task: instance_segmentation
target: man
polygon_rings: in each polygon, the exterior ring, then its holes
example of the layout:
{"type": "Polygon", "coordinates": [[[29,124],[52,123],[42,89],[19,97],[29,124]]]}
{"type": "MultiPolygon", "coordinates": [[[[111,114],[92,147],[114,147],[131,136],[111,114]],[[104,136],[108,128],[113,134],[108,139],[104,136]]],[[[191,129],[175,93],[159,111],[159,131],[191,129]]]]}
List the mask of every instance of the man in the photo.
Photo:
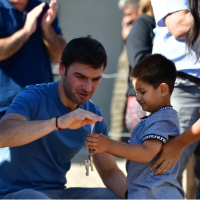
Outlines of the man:
{"type": "Polygon", "coordinates": [[[0,119],[5,113],[16,94],[24,87],[31,84],[52,82],[53,78],[51,70],[51,59],[56,62],[59,62],[61,54],[66,44],[62,36],[61,31],[58,25],[58,21],[56,17],[58,6],[56,0],[52,0],[49,5],[38,0],[0,0],[0,78],[0,119]]]}
{"type": "MultiPolygon", "coordinates": [[[[178,113],[180,124],[181,132],[185,131],[193,124],[198,120],[200,115],[199,111],[200,105],[200,61],[196,61],[195,51],[195,47],[192,47],[191,54],[187,51],[187,47],[185,42],[185,38],[193,23],[193,17],[189,11],[188,2],[187,0],[168,0],[164,1],[156,0],[151,0],[152,4],[156,21],[157,26],[155,30],[155,37],[154,42],[153,53],[160,53],[164,55],[175,63],[177,70],[177,79],[175,85],[174,91],[171,100],[172,104],[174,108],[178,113]]],[[[200,154],[199,141],[190,145],[185,148],[183,152],[180,160],[181,162],[179,176],[178,178],[181,183],[182,173],[186,166],[192,154],[195,152],[196,158],[196,164],[199,165],[200,161],[199,162],[200,154]]],[[[200,171],[198,166],[195,171],[197,180],[198,180],[200,180],[200,171]]],[[[200,199],[200,193],[198,188],[196,195],[196,199],[200,199]]],[[[171,146],[173,151],[177,147],[172,145],[171,146]]],[[[162,164],[167,164],[166,159],[162,164]]],[[[167,169],[172,165],[168,164],[167,169]]],[[[197,187],[200,188],[200,185],[197,187]]],[[[198,181],[198,185],[200,182],[198,181]]]]}
{"type": "Polygon", "coordinates": [[[107,125],[100,110],[94,103],[89,100],[99,85],[103,71],[107,64],[107,56],[104,48],[98,41],[88,37],[74,39],[68,43],[63,52],[59,67],[61,78],[58,82],[54,82],[47,84],[39,84],[35,86],[28,86],[16,96],[6,114],[0,121],[0,147],[5,147],[0,149],[0,186],[0,198],[27,199],[33,198],[40,199],[48,198],[53,199],[80,199],[84,198],[88,199],[117,198],[124,198],[127,189],[126,184],[126,178],[122,172],[117,166],[113,157],[104,153],[95,155],[94,158],[94,163],[104,183],[110,189],[104,188],[81,188],[73,188],[65,189],[66,178],[65,177],[66,173],[70,168],[70,161],[73,157],[85,144],[86,138],[91,129],[89,124],[95,123],[93,133],[99,133],[108,134],[107,125]]]}
{"type": "MultiPolygon", "coordinates": [[[[119,77],[116,77],[115,80],[112,98],[111,109],[110,111],[111,115],[111,120],[110,131],[116,133],[121,133],[123,132],[125,127],[124,124],[125,121],[124,116],[126,105],[126,93],[128,89],[128,84],[127,77],[129,73],[129,64],[126,47],[125,48],[125,44],[122,52],[119,57],[118,62],[118,66],[117,73],[119,77]]],[[[123,18],[121,23],[122,27],[121,33],[124,44],[134,23],[138,16],[138,0],[119,0],[118,3],[119,9],[123,10],[123,18]]]]}

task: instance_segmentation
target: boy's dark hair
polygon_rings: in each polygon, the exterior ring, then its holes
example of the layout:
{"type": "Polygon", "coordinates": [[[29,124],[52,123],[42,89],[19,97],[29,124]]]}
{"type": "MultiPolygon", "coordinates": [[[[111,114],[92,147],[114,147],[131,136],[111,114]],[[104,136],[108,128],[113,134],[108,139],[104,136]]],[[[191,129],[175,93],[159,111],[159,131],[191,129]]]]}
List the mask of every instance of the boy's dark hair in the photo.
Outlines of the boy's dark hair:
{"type": "Polygon", "coordinates": [[[150,55],[146,57],[136,64],[134,68],[132,70],[130,74],[131,79],[135,77],[135,78],[139,78],[146,82],[147,82],[151,85],[156,89],[161,83],[166,83],[169,87],[169,91],[171,95],[172,93],[174,88],[174,84],[177,76],[175,64],[170,60],[160,54],[153,54],[155,55],[150,55]]]}
{"type": "Polygon", "coordinates": [[[103,64],[103,69],[105,69],[107,64],[107,57],[106,52],[102,44],[96,40],[91,37],[92,36],[88,36],[86,37],[76,38],[71,40],[66,46],[62,54],[62,55],[61,59],[67,70],[69,66],[75,62],[78,62],[84,64],[88,64],[92,66],[90,67],[96,68],[94,69],[101,68],[103,64]]]}

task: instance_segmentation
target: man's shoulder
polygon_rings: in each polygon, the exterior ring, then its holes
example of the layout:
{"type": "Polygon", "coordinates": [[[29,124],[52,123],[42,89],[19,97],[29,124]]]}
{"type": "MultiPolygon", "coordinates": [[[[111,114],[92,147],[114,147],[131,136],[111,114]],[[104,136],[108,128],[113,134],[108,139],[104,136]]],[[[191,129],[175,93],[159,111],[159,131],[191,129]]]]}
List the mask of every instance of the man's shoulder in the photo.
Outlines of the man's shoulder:
{"type": "Polygon", "coordinates": [[[25,91],[25,93],[27,92],[31,93],[35,95],[40,94],[38,95],[46,96],[50,91],[54,91],[54,90],[56,86],[57,82],[52,82],[50,83],[46,83],[33,85],[29,85],[22,89],[24,90],[21,91],[22,95],[25,91]]]}
{"type": "Polygon", "coordinates": [[[153,29],[155,26],[155,18],[147,15],[145,14],[144,14],[135,21],[133,27],[135,24],[135,26],[139,25],[148,26],[152,26],[153,29]]]}
{"type": "Polygon", "coordinates": [[[97,114],[98,112],[98,114],[102,112],[101,111],[99,107],[90,99],[83,105],[83,109],[85,109],[92,112],[97,114]]]}

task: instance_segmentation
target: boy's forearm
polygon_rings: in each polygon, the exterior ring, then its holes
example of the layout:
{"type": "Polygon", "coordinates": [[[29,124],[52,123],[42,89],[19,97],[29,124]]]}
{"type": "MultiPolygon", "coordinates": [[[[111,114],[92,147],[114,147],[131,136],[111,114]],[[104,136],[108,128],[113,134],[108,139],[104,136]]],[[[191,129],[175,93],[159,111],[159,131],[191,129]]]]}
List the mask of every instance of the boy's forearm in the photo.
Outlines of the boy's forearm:
{"type": "Polygon", "coordinates": [[[145,163],[149,162],[154,158],[149,154],[149,150],[143,145],[129,144],[119,142],[112,140],[109,149],[105,152],[112,155],[123,158],[134,161],[138,162],[142,162],[145,163]]]}

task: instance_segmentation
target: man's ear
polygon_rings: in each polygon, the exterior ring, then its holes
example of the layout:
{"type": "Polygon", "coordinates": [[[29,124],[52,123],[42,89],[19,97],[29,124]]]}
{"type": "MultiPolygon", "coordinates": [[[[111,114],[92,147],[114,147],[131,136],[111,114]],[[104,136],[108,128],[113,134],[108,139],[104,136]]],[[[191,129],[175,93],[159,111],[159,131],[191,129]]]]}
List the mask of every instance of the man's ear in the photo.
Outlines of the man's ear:
{"type": "Polygon", "coordinates": [[[61,76],[64,76],[65,75],[65,71],[66,69],[62,61],[62,59],[59,63],[59,72],[61,76]]]}
{"type": "Polygon", "coordinates": [[[162,95],[163,97],[169,94],[169,87],[166,83],[161,83],[160,86],[161,97],[162,95]]]}

